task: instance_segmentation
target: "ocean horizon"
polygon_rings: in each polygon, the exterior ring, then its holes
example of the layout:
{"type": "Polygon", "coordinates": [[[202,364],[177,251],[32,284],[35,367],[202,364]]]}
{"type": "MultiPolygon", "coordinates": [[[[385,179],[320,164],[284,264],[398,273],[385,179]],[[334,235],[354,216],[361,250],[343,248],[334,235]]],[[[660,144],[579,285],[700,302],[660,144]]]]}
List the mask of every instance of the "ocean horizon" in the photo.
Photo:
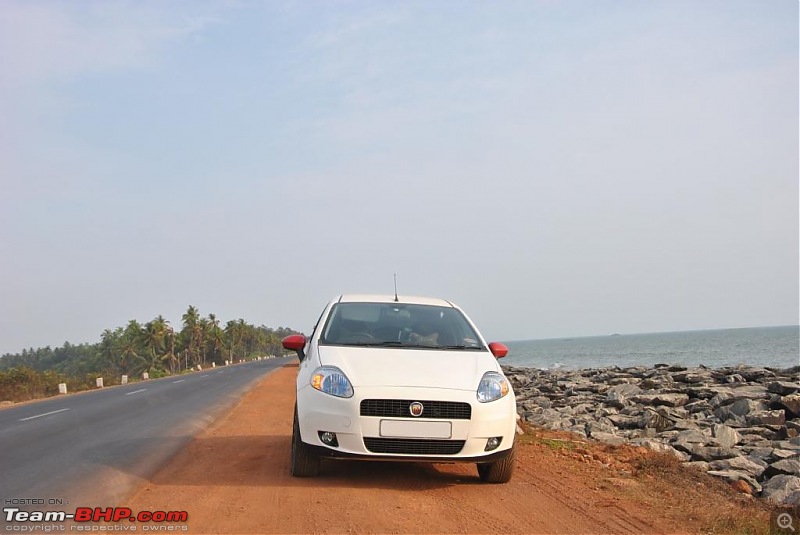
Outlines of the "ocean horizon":
{"type": "Polygon", "coordinates": [[[508,341],[509,355],[500,362],[506,365],[547,369],[563,368],[568,369],[641,366],[651,367],[657,364],[678,364],[691,367],[704,366],[715,368],[743,365],[785,368],[800,366],[800,325],[754,327],[629,334],[612,334],[603,336],[569,337],[508,341]]]}

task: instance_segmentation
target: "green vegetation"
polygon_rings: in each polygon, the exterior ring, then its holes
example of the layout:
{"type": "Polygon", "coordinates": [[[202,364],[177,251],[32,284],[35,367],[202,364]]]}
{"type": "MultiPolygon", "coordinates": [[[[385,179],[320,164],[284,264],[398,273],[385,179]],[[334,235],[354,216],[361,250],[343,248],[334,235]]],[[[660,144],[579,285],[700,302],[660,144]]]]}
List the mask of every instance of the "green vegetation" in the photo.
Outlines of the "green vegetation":
{"type": "Polygon", "coordinates": [[[21,401],[58,394],[58,383],[66,383],[69,391],[83,390],[94,386],[96,377],[102,376],[106,385],[119,383],[122,375],[128,375],[133,381],[147,371],[151,378],[180,373],[199,365],[205,367],[224,364],[226,360],[236,362],[260,356],[284,354],[280,339],[297,331],[286,328],[255,327],[242,319],[228,321],[223,328],[214,313],[202,318],[195,306],[189,306],[182,318],[182,330],[176,331],[161,315],[144,324],[131,319],[126,326],[104,331],[99,343],[74,345],[67,342],[61,347],[53,348],[28,349],[16,354],[6,354],[0,357],[0,400],[21,401]]]}

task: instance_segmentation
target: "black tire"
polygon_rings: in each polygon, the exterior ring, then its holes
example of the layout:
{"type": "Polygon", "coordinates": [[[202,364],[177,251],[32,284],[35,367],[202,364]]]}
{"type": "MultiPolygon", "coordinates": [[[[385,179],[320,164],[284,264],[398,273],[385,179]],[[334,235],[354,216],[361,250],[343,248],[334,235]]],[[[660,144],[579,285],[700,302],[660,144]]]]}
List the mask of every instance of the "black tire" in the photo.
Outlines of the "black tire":
{"type": "Polygon", "coordinates": [[[515,446],[512,446],[511,452],[508,456],[496,461],[487,463],[477,463],[477,469],[481,482],[496,484],[501,483],[507,483],[512,477],[515,465],[515,446]]]}
{"type": "Polygon", "coordinates": [[[319,457],[311,453],[309,447],[301,440],[296,407],[295,409],[293,427],[290,473],[295,477],[314,477],[319,474],[321,461],[319,457]]]}

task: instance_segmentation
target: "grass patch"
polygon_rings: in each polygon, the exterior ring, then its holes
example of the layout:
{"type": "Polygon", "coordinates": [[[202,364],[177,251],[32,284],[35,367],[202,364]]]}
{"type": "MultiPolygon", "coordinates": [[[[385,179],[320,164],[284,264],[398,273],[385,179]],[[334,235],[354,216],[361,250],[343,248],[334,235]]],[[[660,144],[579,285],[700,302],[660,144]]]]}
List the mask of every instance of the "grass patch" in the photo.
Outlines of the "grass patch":
{"type": "Polygon", "coordinates": [[[674,521],[675,531],[709,534],[768,534],[770,530],[770,514],[776,508],[763,500],[735,492],[727,482],[685,465],[676,456],[629,445],[608,445],[564,432],[528,427],[525,435],[517,437],[523,442],[539,448],[539,452],[572,462],[570,470],[592,482],[591,488],[616,495],[658,512],[658,516],[674,521]]]}

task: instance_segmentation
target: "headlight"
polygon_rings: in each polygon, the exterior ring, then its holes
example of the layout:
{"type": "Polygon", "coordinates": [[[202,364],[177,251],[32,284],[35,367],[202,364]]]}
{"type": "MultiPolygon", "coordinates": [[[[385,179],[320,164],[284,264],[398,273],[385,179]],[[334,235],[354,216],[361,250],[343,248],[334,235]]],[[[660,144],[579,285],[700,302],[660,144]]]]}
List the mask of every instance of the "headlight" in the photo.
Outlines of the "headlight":
{"type": "Polygon", "coordinates": [[[338,368],[330,366],[324,366],[317,369],[312,376],[310,383],[312,387],[320,391],[334,396],[348,398],[353,396],[354,392],[350,382],[344,373],[338,368]]]}
{"type": "Polygon", "coordinates": [[[486,372],[483,376],[479,384],[477,391],[477,398],[479,402],[484,403],[494,401],[503,397],[509,392],[509,386],[507,381],[503,375],[497,372],[486,372]]]}

